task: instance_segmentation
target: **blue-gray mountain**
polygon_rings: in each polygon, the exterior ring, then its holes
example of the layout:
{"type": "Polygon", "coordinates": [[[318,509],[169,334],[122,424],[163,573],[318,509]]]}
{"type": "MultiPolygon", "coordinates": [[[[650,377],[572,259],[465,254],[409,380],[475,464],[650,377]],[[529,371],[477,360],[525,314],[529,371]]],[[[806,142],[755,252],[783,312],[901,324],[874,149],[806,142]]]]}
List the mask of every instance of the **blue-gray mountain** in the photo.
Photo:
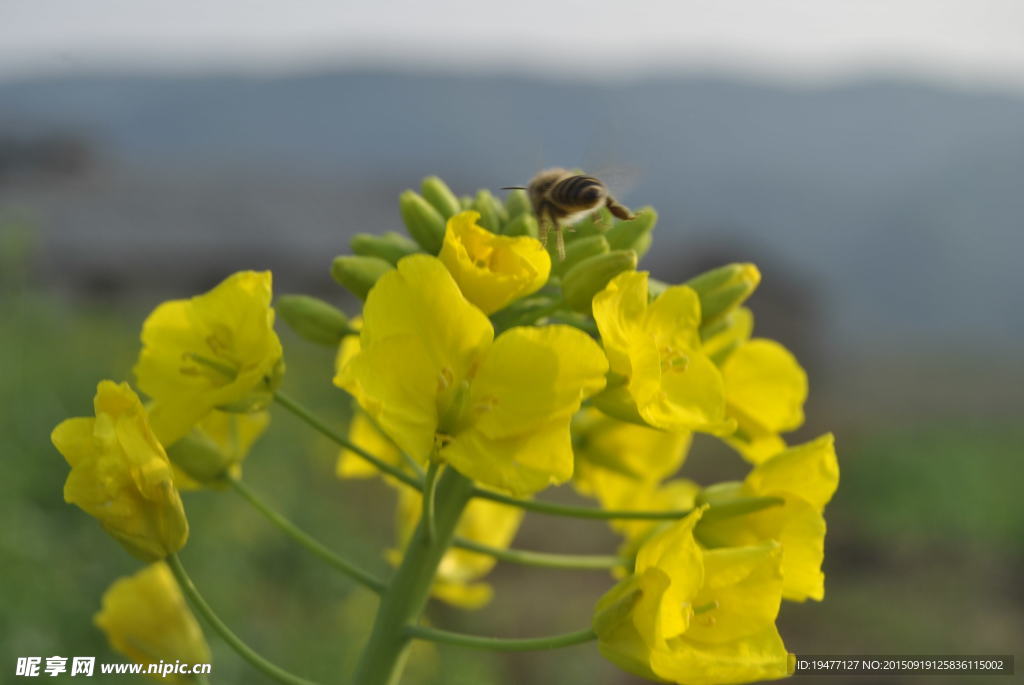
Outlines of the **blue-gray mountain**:
{"type": "Polygon", "coordinates": [[[428,173],[439,173],[460,192],[523,183],[542,165],[638,168],[639,182],[620,198],[631,206],[654,204],[661,214],[656,251],[645,262],[659,275],[671,278],[679,268],[721,258],[759,261],[768,286],[775,280],[813,289],[826,335],[851,346],[980,343],[998,348],[1016,344],[1024,328],[1020,256],[1024,251],[1024,95],[956,90],[905,82],[867,82],[827,88],[796,88],[708,78],[665,79],[615,85],[591,85],[499,78],[352,73],[283,78],[212,78],[87,77],[0,84],[0,137],[72,133],[88,141],[99,163],[84,177],[56,182],[0,179],[0,202],[31,207],[43,229],[51,274],[145,284],[244,266],[273,266],[297,289],[311,269],[320,277],[331,255],[345,250],[347,233],[397,227],[396,195],[428,173]]]}

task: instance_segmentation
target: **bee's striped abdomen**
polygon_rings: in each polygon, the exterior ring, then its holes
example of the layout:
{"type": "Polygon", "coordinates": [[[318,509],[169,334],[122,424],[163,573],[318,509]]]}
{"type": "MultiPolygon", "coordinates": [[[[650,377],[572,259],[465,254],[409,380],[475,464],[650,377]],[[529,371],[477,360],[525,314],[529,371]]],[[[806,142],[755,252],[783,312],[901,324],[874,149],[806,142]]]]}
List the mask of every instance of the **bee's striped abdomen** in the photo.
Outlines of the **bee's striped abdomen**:
{"type": "Polygon", "coordinates": [[[592,207],[602,199],[606,193],[603,182],[593,177],[584,175],[575,175],[566,178],[555,184],[549,192],[550,199],[555,203],[566,209],[575,208],[586,209],[592,207]]]}

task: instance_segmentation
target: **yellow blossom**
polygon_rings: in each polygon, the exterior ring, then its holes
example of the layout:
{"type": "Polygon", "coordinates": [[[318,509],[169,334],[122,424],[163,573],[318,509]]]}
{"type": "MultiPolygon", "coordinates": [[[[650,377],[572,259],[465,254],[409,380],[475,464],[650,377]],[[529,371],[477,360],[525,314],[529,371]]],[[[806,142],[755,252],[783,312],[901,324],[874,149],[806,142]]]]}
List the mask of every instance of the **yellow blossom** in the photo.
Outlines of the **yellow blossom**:
{"type": "MultiPolygon", "coordinates": [[[[663,484],[663,480],[678,471],[686,457],[693,436],[688,432],[672,433],[610,418],[595,410],[587,410],[575,416],[573,424],[575,463],[573,486],[582,494],[596,498],[604,509],[629,510],[656,509],[691,509],[700,489],[695,483],[682,479],[663,484]]],[[[633,542],[657,527],[658,521],[611,519],[609,525],[633,542]]]]}
{"type": "Polygon", "coordinates": [[[803,406],[808,394],[807,376],[793,355],[780,344],[772,340],[756,338],[742,344],[729,355],[720,366],[724,380],[728,415],[736,420],[739,429],[725,440],[751,462],[757,464],[785,447],[779,433],[795,430],[804,422],[803,406]]]}
{"type": "MultiPolygon", "coordinates": [[[[145,665],[180,661],[189,664],[210,664],[211,654],[198,623],[189,609],[173,575],[164,562],[157,562],[146,567],[132,576],[122,578],[113,583],[103,596],[101,609],[94,617],[95,624],[103,631],[112,647],[136,663],[145,665]]],[[[191,676],[170,675],[164,678],[154,673],[155,678],[172,682],[191,682],[191,676]]]]}
{"type": "Polygon", "coordinates": [[[179,489],[190,490],[219,485],[224,477],[237,478],[241,476],[241,463],[257,439],[265,432],[270,420],[270,412],[262,411],[244,414],[212,410],[196,424],[190,433],[166,449],[174,471],[175,483],[179,489]]]}
{"type": "Polygon", "coordinates": [[[595,399],[595,403],[603,411],[619,418],[645,422],[654,427],[672,431],[695,430],[724,435],[733,431],[736,424],[726,418],[724,384],[719,370],[701,349],[699,330],[701,319],[700,303],[696,293],[687,286],[671,286],[648,305],[648,273],[629,271],[616,276],[593,300],[593,312],[609,361],[612,374],[622,379],[595,399]]]}
{"type": "Polygon", "coordinates": [[[448,218],[443,244],[439,257],[451,273],[466,298],[487,314],[500,310],[513,301],[537,291],[547,282],[551,267],[550,256],[538,239],[526,236],[513,237],[497,235],[477,224],[479,212],[465,211],[448,218]]]}
{"type": "Polygon", "coordinates": [[[164,450],[149,426],[146,413],[137,395],[127,384],[101,381],[94,399],[95,417],[70,418],[61,423],[52,431],[51,440],[72,468],[64,487],[64,500],[76,505],[99,520],[104,529],[135,555],[147,561],[157,560],[179,550],[188,538],[188,525],[180,497],[174,483],[170,463],[164,450]]]}
{"type": "Polygon", "coordinates": [[[774,625],[781,599],[782,578],[779,569],[779,549],[773,544],[704,551],[696,544],[692,530],[704,511],[699,510],[649,539],[638,552],[634,574],[621,582],[598,601],[594,622],[602,654],[628,671],[647,678],[696,685],[741,683],[787,676],[788,655],[774,625]]]}
{"type": "Polygon", "coordinates": [[[144,322],[142,333],[143,348],[134,370],[140,389],[155,400],[151,415],[155,431],[163,444],[171,445],[183,436],[212,409],[221,408],[233,411],[253,411],[264,407],[282,370],[282,348],[273,327],[274,313],[271,307],[271,272],[242,271],[231,276],[207,293],[185,300],[168,301],[157,307],[144,322]]]}
{"type": "MultiPolygon", "coordinates": [[[[493,593],[489,584],[478,581],[489,573],[497,560],[492,556],[453,547],[445,552],[438,567],[432,590],[434,596],[450,604],[467,609],[480,608],[489,602],[493,593]]],[[[483,499],[473,499],[463,512],[455,530],[456,536],[493,547],[506,548],[511,544],[524,515],[524,510],[483,499]]],[[[399,545],[404,548],[414,533],[422,512],[422,498],[418,491],[401,487],[397,523],[399,545]]]]}
{"type": "Polygon", "coordinates": [[[703,521],[697,526],[701,540],[707,544],[718,546],[750,545],[770,540],[778,542],[782,549],[783,597],[791,601],[820,600],[824,598],[824,575],[821,570],[824,552],[825,521],[821,513],[837,488],[839,473],[832,434],[827,434],[813,441],[787,449],[754,467],[743,483],[720,484],[707,489],[704,498],[713,504],[723,504],[738,497],[773,496],[782,498],[785,504],[740,516],[713,521],[703,521]]]}
{"type": "Polygon", "coordinates": [[[352,394],[381,430],[413,459],[423,462],[433,453],[471,479],[515,494],[528,494],[568,479],[574,468],[568,423],[584,398],[603,388],[607,362],[597,345],[585,334],[568,326],[524,327],[510,329],[494,340],[492,326],[484,314],[464,298],[445,266],[435,257],[415,255],[400,260],[397,269],[384,275],[371,291],[365,303],[359,349],[338,372],[334,382],[352,394]]]}

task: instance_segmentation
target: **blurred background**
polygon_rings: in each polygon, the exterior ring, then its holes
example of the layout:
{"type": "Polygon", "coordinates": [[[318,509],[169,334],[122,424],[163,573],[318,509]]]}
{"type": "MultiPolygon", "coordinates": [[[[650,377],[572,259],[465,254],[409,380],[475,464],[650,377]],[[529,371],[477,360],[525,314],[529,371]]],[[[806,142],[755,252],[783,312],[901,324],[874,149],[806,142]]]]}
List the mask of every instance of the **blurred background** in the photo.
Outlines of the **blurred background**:
{"type": "MultiPolygon", "coordinates": [[[[1024,6],[1014,0],[846,0],[591,2],[263,2],[6,0],[0,7],[0,419],[7,470],[0,484],[0,580],[6,589],[0,621],[0,655],[7,680],[17,656],[88,655],[119,662],[91,621],[107,584],[139,567],[90,518],[61,500],[67,466],[49,443],[48,432],[64,417],[89,414],[96,382],[130,378],[142,319],[163,298],[195,295],[239,268],[273,269],[276,292],[309,292],[356,312],[327,272],[353,233],[401,229],[396,197],[428,174],[439,174],[460,194],[524,183],[543,166],[583,167],[606,178],[624,204],[657,208],[656,248],[641,266],[674,283],[724,262],[755,261],[765,280],[751,301],[760,333],[794,349],[811,376],[807,424],[792,441],[835,431],[842,470],[841,486],[828,511],[826,602],[784,606],[779,624],[790,650],[799,653],[1008,654],[1024,645],[1024,506],[1021,502],[1024,306],[1024,6]]],[[[286,540],[232,493],[201,492],[185,498],[194,533],[182,556],[210,601],[242,636],[267,656],[315,680],[344,681],[364,639],[376,601],[286,540]]],[[[271,429],[246,461],[246,479],[277,507],[333,547],[384,573],[393,534],[393,495],[383,484],[334,479],[334,449],[276,410],[271,429]]],[[[436,625],[494,635],[526,636],[572,630],[589,622],[594,600],[612,584],[604,573],[539,570],[500,564],[491,577],[497,598],[478,613],[432,607],[436,625]]],[[[499,655],[449,648],[419,650],[409,683],[636,683],[586,645],[552,653],[499,655]]],[[[289,368],[284,388],[342,426],[348,401],[329,385],[333,353],[281,332],[289,368]]],[[[618,543],[601,524],[532,516],[515,542],[520,548],[603,553],[618,543]]],[[[683,473],[704,482],[743,475],[742,461],[709,440],[698,440],[683,473]]],[[[215,683],[262,682],[212,634],[215,683]]]]}

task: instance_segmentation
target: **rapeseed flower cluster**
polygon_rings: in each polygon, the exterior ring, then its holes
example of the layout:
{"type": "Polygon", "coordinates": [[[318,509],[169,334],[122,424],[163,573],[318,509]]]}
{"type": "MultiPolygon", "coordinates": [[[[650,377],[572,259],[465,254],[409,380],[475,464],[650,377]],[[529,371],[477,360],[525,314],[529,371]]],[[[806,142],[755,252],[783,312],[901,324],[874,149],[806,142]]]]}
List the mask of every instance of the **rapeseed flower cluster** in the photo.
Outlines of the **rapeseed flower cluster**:
{"type": "MultiPolygon", "coordinates": [[[[823,599],[824,509],[839,483],[832,435],[790,446],[784,435],[803,425],[807,376],[792,354],[776,341],[753,337],[754,316],[745,304],[762,278],[754,264],[729,264],[679,284],[662,284],[636,265],[650,245],[657,214],[645,208],[630,222],[614,221],[604,209],[568,235],[564,262],[537,240],[537,223],[524,193],[514,190],[504,203],[485,191],[459,199],[436,177],[401,196],[400,209],[410,236],[360,234],[330,268],[335,279],[363,302],[359,316],[350,319],[331,304],[304,295],[278,298],[282,318],[302,337],[338,349],[333,381],[353,402],[347,440],[341,440],[336,472],[341,479],[381,476],[397,490],[396,547],[386,554],[398,568],[396,580],[414,574],[402,561],[413,553],[432,559],[423,591],[465,609],[486,605],[494,590],[483,580],[512,542],[534,494],[567,482],[606,511],[610,527],[622,538],[614,585],[597,603],[591,626],[602,654],[626,671],[654,680],[713,685],[786,677],[790,657],[774,624],[783,602],[823,599]],[[722,441],[752,465],[743,481],[703,485],[679,475],[697,432],[722,441]],[[445,469],[466,486],[449,528],[434,534],[435,481],[445,469]]],[[[69,419],[54,429],[52,440],[71,466],[64,497],[95,517],[110,534],[150,567],[113,585],[96,620],[115,647],[135,659],[209,659],[204,641],[166,564],[187,541],[188,527],[179,491],[237,483],[242,460],[270,422],[267,407],[275,398],[294,409],[277,391],[284,369],[282,346],[275,332],[270,272],[235,273],[204,295],[163,303],[145,320],[135,378],[145,404],[126,383],[100,382],[92,417],[69,419]]],[[[375,590],[386,594],[410,590],[379,582],[375,590]]]]}

